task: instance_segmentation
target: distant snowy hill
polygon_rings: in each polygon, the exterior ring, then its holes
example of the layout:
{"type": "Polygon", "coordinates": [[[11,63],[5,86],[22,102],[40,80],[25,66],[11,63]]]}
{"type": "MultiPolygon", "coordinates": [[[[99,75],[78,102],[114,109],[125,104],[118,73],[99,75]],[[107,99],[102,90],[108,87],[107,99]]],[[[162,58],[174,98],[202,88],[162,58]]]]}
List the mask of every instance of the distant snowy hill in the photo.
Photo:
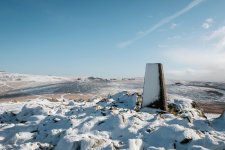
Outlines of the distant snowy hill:
{"type": "Polygon", "coordinates": [[[52,76],[36,75],[32,75],[22,74],[14,73],[0,72],[0,81],[3,82],[11,82],[16,81],[33,82],[55,82],[59,81],[68,80],[68,78],[62,77],[52,76]]]}
{"type": "MultiPolygon", "coordinates": [[[[119,92],[124,90],[133,92],[137,92],[141,93],[143,88],[143,84],[144,82],[143,78],[133,78],[125,80],[117,79],[109,80],[98,78],[91,77],[87,78],[82,78],[63,77],[51,76],[31,75],[17,74],[2,72],[0,72],[0,99],[6,97],[12,98],[17,96],[32,95],[54,94],[61,93],[94,93],[107,96],[109,93],[111,94],[119,92]]],[[[225,102],[225,83],[207,82],[191,82],[185,81],[167,80],[167,91],[170,97],[177,96],[187,98],[198,101],[212,101],[225,102]]]]}

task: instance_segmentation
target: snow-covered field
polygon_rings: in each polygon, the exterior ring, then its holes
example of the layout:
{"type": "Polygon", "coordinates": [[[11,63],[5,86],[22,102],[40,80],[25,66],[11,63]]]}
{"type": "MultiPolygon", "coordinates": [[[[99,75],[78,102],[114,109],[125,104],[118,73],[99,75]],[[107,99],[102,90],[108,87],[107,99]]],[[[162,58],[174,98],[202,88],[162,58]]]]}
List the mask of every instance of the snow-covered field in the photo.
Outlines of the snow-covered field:
{"type": "Polygon", "coordinates": [[[157,109],[143,108],[139,111],[135,111],[136,101],[136,92],[142,93],[143,81],[142,77],[134,80],[107,80],[96,78],[81,78],[83,79],[46,76],[40,76],[0,73],[0,100],[6,98],[9,102],[3,101],[0,104],[0,149],[54,149],[58,150],[91,149],[189,149],[225,149],[225,114],[221,115],[209,114],[204,115],[201,111],[194,107],[192,100],[199,101],[217,101],[224,102],[224,84],[220,83],[186,82],[176,81],[167,81],[169,105],[170,111],[164,112],[157,109]],[[88,100],[79,99],[75,97],[69,98],[64,97],[65,93],[74,93],[91,94],[91,98],[88,100]],[[28,95],[34,95],[38,96],[27,101],[10,102],[10,99],[14,99],[28,95]],[[40,96],[46,94],[58,94],[62,97],[55,99],[47,99],[40,96]],[[121,91],[128,90],[130,93],[121,91]]]}
{"type": "Polygon", "coordinates": [[[206,119],[199,111],[192,107],[192,101],[187,99],[176,99],[170,100],[171,105],[175,106],[180,112],[176,114],[163,112],[159,110],[146,108],[142,109],[138,112],[134,111],[132,104],[135,94],[129,96],[126,92],[122,92],[105,99],[95,98],[89,101],[79,101],[60,99],[54,102],[44,99],[38,99],[27,102],[15,103],[1,103],[0,106],[0,149],[54,149],[58,150],[91,149],[221,149],[225,148],[225,114],[219,118],[215,119],[206,119]]]}
{"type": "MultiPolygon", "coordinates": [[[[49,76],[31,75],[15,74],[3,72],[0,72],[0,100],[6,98],[12,99],[15,97],[28,96],[32,95],[34,96],[38,96],[46,94],[54,94],[77,93],[91,93],[95,96],[113,94],[124,90],[132,92],[137,92],[141,93],[143,88],[143,78],[135,78],[131,80],[123,80],[119,79],[115,80],[109,80],[98,78],[86,78],[64,77],[49,76]]],[[[213,101],[220,102],[225,102],[225,83],[205,82],[193,82],[181,81],[167,80],[167,91],[170,97],[177,96],[187,98],[198,101],[209,102],[213,101]]]]}

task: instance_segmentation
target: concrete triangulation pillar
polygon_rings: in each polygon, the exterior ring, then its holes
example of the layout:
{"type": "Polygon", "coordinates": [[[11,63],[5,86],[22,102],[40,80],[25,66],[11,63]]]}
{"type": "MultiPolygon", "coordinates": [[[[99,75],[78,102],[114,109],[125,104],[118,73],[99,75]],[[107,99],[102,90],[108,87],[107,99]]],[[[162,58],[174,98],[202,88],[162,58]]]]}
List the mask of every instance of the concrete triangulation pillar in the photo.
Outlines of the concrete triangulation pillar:
{"type": "Polygon", "coordinates": [[[165,83],[163,71],[163,67],[161,63],[148,63],[147,65],[146,63],[146,68],[144,81],[143,98],[142,103],[142,107],[149,107],[158,108],[162,110],[167,110],[167,100],[165,83]]]}

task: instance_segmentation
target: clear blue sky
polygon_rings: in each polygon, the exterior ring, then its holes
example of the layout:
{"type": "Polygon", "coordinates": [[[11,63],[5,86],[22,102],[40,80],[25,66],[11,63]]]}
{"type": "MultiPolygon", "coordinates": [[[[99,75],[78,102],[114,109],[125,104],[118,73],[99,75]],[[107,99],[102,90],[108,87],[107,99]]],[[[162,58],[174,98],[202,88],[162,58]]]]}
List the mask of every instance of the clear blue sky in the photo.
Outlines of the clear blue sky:
{"type": "Polygon", "coordinates": [[[198,0],[194,1],[188,0],[144,0],[140,1],[136,0],[78,0],[74,1],[70,0],[2,0],[0,3],[0,70],[11,72],[37,74],[88,76],[115,77],[144,76],[145,63],[163,62],[167,77],[171,78],[192,79],[199,79],[214,80],[213,75],[215,71],[224,71],[225,61],[224,53],[225,45],[225,0],[198,0]]]}

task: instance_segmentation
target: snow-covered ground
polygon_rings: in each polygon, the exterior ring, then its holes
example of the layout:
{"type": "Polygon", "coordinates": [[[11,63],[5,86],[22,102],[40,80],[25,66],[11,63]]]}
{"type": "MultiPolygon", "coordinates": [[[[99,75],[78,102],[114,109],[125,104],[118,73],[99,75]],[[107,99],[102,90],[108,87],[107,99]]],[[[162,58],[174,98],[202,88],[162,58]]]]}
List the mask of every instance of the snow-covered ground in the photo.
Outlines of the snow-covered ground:
{"type": "Polygon", "coordinates": [[[78,101],[62,99],[53,102],[45,99],[38,99],[27,102],[11,103],[0,103],[0,149],[54,149],[58,150],[91,149],[225,149],[225,114],[219,118],[205,118],[200,111],[192,107],[192,101],[188,99],[171,99],[170,104],[180,111],[176,114],[164,112],[156,109],[144,108],[138,112],[134,111],[133,101],[137,95],[124,92],[120,92],[105,99],[95,98],[89,101],[78,101]]]}
{"type": "Polygon", "coordinates": [[[46,76],[34,75],[12,74],[13,73],[0,72],[0,101],[4,98],[17,98],[23,96],[38,96],[46,94],[54,94],[75,93],[97,93],[99,89],[106,86],[108,82],[104,80],[89,78],[84,78],[66,77],[46,76]]]}
{"type": "MultiPolygon", "coordinates": [[[[36,95],[50,94],[73,93],[92,93],[98,95],[104,95],[113,94],[124,90],[134,92],[142,92],[143,86],[143,78],[132,78],[132,80],[109,80],[98,78],[86,78],[64,77],[49,76],[31,75],[15,74],[3,72],[0,72],[0,102],[2,98],[12,98],[21,96],[36,95]]],[[[198,101],[208,101],[225,102],[225,83],[205,82],[193,82],[181,81],[167,80],[166,83],[169,96],[178,96],[198,101]]]]}
{"type": "Polygon", "coordinates": [[[74,80],[71,78],[63,77],[51,76],[35,75],[31,75],[14,73],[0,72],[0,94],[6,93],[12,91],[20,90],[26,88],[38,87],[39,86],[53,84],[69,81],[74,80]]]}
{"type": "Polygon", "coordinates": [[[217,114],[204,114],[196,108],[193,108],[193,100],[198,101],[216,101],[225,102],[224,93],[225,88],[224,83],[214,83],[190,82],[167,80],[167,87],[170,110],[169,112],[164,112],[157,109],[144,108],[138,111],[135,100],[137,96],[136,92],[142,93],[143,83],[143,78],[137,78],[130,80],[108,80],[97,78],[82,78],[80,79],[68,77],[40,76],[13,74],[0,72],[0,100],[6,98],[11,99],[31,95],[60,94],[60,98],[55,99],[37,98],[33,98],[28,101],[10,102],[0,102],[0,149],[32,149],[54,149],[58,150],[89,149],[190,149],[225,149],[225,114],[221,115],[217,114]],[[65,93],[71,93],[92,94],[92,98],[87,101],[75,97],[69,98],[64,97],[65,93]],[[123,91],[125,90],[129,91],[129,93],[123,91]]]}

